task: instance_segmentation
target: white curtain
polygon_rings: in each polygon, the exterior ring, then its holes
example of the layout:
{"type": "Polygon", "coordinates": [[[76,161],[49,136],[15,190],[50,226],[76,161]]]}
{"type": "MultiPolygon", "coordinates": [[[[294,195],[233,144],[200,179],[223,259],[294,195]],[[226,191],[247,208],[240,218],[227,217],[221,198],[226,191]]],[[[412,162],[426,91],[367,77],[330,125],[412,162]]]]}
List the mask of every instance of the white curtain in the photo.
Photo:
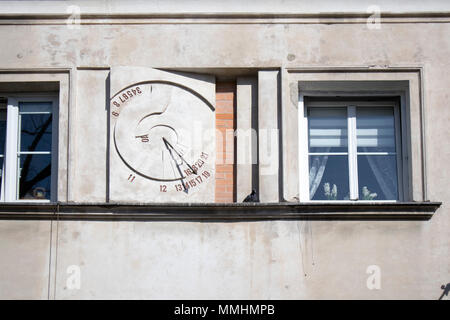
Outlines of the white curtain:
{"type": "MultiPolygon", "coordinates": [[[[310,159],[309,182],[310,199],[314,199],[313,198],[317,190],[321,183],[328,159],[328,156],[324,155],[326,156],[311,156],[310,159]]],[[[329,152],[330,148],[327,148],[325,152],[329,152]]]]}
{"type": "Polygon", "coordinates": [[[311,155],[309,159],[310,163],[309,178],[309,183],[310,199],[312,199],[320,186],[328,160],[329,155],[325,155],[330,152],[332,148],[343,149],[347,147],[347,108],[309,108],[309,142],[310,152],[320,152],[322,155],[311,155]]]}
{"type": "MultiPolygon", "coordinates": [[[[395,155],[396,146],[395,143],[395,131],[394,112],[392,107],[373,107],[369,108],[357,108],[357,139],[358,147],[364,152],[371,152],[375,153],[390,152],[395,155]]],[[[379,155],[366,155],[366,157],[375,179],[383,193],[386,200],[392,200],[397,199],[397,175],[396,160],[392,161],[393,156],[379,155]]]]}
{"type": "Polygon", "coordinates": [[[397,182],[396,161],[390,161],[390,157],[380,156],[367,156],[368,162],[371,169],[381,189],[384,194],[386,200],[396,200],[398,192],[397,191],[397,182]]]}

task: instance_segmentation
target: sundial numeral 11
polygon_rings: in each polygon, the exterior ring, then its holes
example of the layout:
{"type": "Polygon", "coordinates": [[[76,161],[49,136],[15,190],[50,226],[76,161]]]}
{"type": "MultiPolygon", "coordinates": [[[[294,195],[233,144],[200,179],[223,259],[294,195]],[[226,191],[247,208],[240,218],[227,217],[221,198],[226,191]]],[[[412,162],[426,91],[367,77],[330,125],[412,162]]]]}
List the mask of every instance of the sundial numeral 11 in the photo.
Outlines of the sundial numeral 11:
{"type": "Polygon", "coordinates": [[[131,183],[132,182],[134,181],[135,177],[135,175],[131,174],[130,174],[127,180],[131,183]]]}

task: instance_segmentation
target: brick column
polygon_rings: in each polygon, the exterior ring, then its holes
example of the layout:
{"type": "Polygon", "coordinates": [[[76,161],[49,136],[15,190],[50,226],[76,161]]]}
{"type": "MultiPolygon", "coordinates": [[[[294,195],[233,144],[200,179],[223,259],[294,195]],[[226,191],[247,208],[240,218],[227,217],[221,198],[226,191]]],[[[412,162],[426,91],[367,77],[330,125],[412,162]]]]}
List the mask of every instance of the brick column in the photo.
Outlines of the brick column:
{"type": "Polygon", "coordinates": [[[215,202],[235,202],[235,169],[234,140],[235,118],[235,102],[236,84],[233,82],[217,82],[216,87],[216,165],[215,198],[215,202]]]}

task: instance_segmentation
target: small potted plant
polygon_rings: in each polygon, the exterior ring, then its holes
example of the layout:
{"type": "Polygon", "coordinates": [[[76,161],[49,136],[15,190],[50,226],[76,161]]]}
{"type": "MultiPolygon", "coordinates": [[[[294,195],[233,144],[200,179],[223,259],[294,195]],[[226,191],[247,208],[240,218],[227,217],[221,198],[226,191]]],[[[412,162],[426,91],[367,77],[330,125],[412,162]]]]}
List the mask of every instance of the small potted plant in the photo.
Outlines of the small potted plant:
{"type": "Polygon", "coordinates": [[[363,186],[362,188],[362,192],[363,198],[362,200],[372,200],[377,197],[377,193],[371,193],[367,186],[363,186]]]}
{"type": "Polygon", "coordinates": [[[337,200],[337,188],[336,184],[333,184],[332,188],[330,188],[330,183],[326,182],[325,184],[324,182],[324,194],[328,201],[329,200],[337,200]]]}

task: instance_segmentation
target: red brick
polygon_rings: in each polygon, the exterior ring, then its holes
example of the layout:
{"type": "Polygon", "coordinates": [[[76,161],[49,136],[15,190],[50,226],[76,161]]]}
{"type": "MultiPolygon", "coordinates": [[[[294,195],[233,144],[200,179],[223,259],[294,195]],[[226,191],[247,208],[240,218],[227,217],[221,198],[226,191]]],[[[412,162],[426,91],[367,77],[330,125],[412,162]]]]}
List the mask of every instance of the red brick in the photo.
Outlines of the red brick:
{"type": "Polygon", "coordinates": [[[233,172],[234,170],[234,166],[230,164],[224,164],[222,165],[217,165],[216,167],[216,171],[219,172],[233,172]]]}
{"type": "Polygon", "coordinates": [[[233,101],[234,99],[234,92],[224,91],[226,92],[220,92],[216,93],[216,104],[217,102],[218,101],[225,100],[229,100],[233,101]]]}
{"type": "Polygon", "coordinates": [[[234,174],[232,173],[221,173],[225,175],[224,179],[232,179],[230,180],[234,179],[234,174]]]}
{"type": "Polygon", "coordinates": [[[223,198],[232,198],[233,196],[233,192],[217,192],[215,193],[216,197],[223,198]]]}
{"type": "Polygon", "coordinates": [[[234,104],[233,100],[216,100],[216,110],[217,112],[217,108],[224,107],[233,107],[234,105],[234,104]]]}
{"type": "Polygon", "coordinates": [[[219,199],[227,201],[228,200],[232,200],[233,198],[233,194],[231,193],[217,193],[215,194],[216,198],[216,202],[219,199]]]}
{"type": "Polygon", "coordinates": [[[234,111],[232,106],[228,106],[226,107],[216,107],[216,112],[219,113],[225,114],[226,113],[234,114],[234,111]]]}
{"type": "Polygon", "coordinates": [[[233,184],[233,181],[222,179],[216,179],[216,185],[221,186],[233,184]]]}
{"type": "Polygon", "coordinates": [[[220,185],[221,186],[216,186],[215,188],[215,192],[218,193],[218,192],[222,193],[226,193],[228,188],[226,187],[228,186],[224,186],[220,185]]]}
{"type": "Polygon", "coordinates": [[[216,128],[233,128],[233,121],[225,120],[216,120],[216,128]]]}
{"type": "MultiPolygon", "coordinates": [[[[234,115],[231,113],[217,113],[216,111],[216,119],[229,120],[234,120],[234,115]]],[[[235,121],[231,121],[232,124],[235,121]]]]}
{"type": "Polygon", "coordinates": [[[230,193],[234,194],[234,183],[233,183],[229,185],[226,185],[226,192],[230,192],[230,193]]]}
{"type": "Polygon", "coordinates": [[[235,120],[234,116],[235,110],[235,97],[236,83],[232,82],[220,82],[216,84],[216,130],[219,130],[216,133],[216,173],[215,202],[233,202],[234,196],[234,172],[235,168],[234,163],[234,135],[235,120]]]}

